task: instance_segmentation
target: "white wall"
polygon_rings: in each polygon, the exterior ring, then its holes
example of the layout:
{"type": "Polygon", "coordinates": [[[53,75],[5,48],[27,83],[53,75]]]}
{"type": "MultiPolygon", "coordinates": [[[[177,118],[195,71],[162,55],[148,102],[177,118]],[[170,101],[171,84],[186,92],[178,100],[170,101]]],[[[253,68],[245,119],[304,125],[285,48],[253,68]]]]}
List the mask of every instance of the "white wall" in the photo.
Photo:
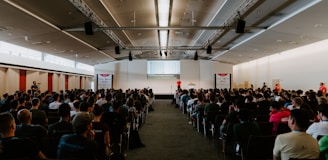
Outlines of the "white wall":
{"type": "MultiPolygon", "coordinates": [[[[113,83],[113,87],[116,89],[121,89],[125,90],[129,88],[131,89],[138,88],[138,89],[142,88],[149,87],[153,89],[154,93],[159,94],[170,94],[175,92],[176,88],[176,83],[177,79],[162,80],[154,79],[147,79],[147,60],[137,60],[129,61],[125,61],[111,62],[110,63],[95,65],[95,74],[106,73],[110,74],[114,74],[113,83]]],[[[187,89],[189,83],[195,84],[195,88],[214,88],[214,74],[219,73],[232,73],[232,66],[233,65],[210,61],[206,61],[198,60],[200,61],[188,60],[181,60],[180,67],[180,79],[182,82],[181,87],[187,89]]]]}
{"type": "Polygon", "coordinates": [[[272,88],[274,84],[271,82],[274,80],[279,80],[280,82],[281,88],[290,89],[298,89],[307,90],[312,89],[316,91],[318,90],[320,82],[328,83],[327,65],[328,55],[328,39],[323,41],[319,42],[291,50],[283,52],[256,60],[233,66],[233,73],[234,87],[238,87],[243,86],[244,81],[249,81],[249,84],[254,84],[255,87],[262,87],[263,82],[266,82],[268,86],[272,88]]]}
{"type": "Polygon", "coordinates": [[[7,71],[5,78],[6,76],[6,92],[10,94],[13,94],[14,92],[19,90],[19,70],[17,69],[8,68],[7,71]]]}

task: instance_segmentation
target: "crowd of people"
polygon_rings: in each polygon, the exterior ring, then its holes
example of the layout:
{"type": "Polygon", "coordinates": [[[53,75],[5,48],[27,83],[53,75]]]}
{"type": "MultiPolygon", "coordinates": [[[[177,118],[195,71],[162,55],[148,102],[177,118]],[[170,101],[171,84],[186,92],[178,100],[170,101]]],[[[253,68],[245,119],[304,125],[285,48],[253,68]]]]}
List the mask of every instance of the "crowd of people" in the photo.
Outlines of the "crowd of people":
{"type": "Polygon", "coordinates": [[[49,158],[68,159],[95,159],[100,160],[119,155],[126,156],[126,150],[145,146],[141,141],[137,130],[142,126],[145,114],[149,111],[153,111],[154,95],[151,89],[129,89],[125,91],[110,89],[106,90],[102,89],[95,92],[91,90],[83,90],[79,89],[56,92],[40,92],[34,82],[31,89],[26,92],[17,91],[13,94],[4,94],[0,101],[0,159],[45,159],[49,158]]]}
{"type": "Polygon", "coordinates": [[[209,131],[209,125],[215,124],[217,134],[223,142],[231,141],[232,147],[224,146],[222,151],[236,154],[236,143],[244,152],[247,147],[248,140],[251,135],[256,136],[264,135],[268,132],[263,130],[259,124],[265,122],[272,125],[270,129],[269,134],[275,136],[275,140],[272,157],[276,160],[287,160],[290,158],[316,159],[314,158],[324,157],[328,150],[328,106],[326,94],[326,88],[323,82],[317,91],[311,90],[306,91],[298,90],[287,90],[283,89],[277,84],[272,91],[264,82],[263,88],[244,88],[228,90],[224,89],[177,89],[173,102],[176,107],[180,108],[190,115],[191,124],[195,123],[197,118],[201,119],[205,119],[205,124],[197,124],[202,125],[209,131]],[[283,126],[286,126],[283,130],[283,126]]]}

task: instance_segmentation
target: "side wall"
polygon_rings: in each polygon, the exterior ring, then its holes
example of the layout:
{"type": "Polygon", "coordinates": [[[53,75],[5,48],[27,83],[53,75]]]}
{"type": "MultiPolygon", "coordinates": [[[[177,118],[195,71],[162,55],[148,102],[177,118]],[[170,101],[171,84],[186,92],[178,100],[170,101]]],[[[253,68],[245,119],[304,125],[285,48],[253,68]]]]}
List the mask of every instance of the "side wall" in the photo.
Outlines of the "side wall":
{"type": "Polygon", "coordinates": [[[30,89],[33,81],[36,81],[39,88],[41,92],[48,90],[48,73],[54,73],[52,79],[52,83],[53,83],[52,87],[54,92],[58,92],[61,90],[65,90],[65,75],[69,75],[68,89],[80,89],[80,78],[82,79],[81,83],[81,89],[90,89],[91,87],[90,83],[93,81],[93,76],[76,74],[70,73],[64,73],[60,72],[50,71],[39,69],[28,68],[6,65],[0,65],[0,98],[5,93],[13,94],[14,92],[19,90],[19,81],[20,77],[19,70],[26,70],[26,91],[30,89]]]}
{"type": "MultiPolygon", "coordinates": [[[[134,60],[132,61],[125,61],[113,62],[104,64],[96,65],[95,68],[95,74],[106,73],[114,75],[113,82],[113,88],[126,90],[127,89],[141,88],[148,87],[153,89],[154,93],[159,94],[170,94],[175,92],[176,88],[176,83],[177,79],[161,80],[147,79],[147,60],[134,60]]],[[[198,60],[200,61],[188,60],[181,60],[180,67],[180,79],[182,82],[181,87],[188,90],[189,84],[194,84],[196,89],[202,88],[206,89],[210,88],[214,88],[214,74],[219,73],[232,73],[232,66],[233,65],[210,61],[206,61],[198,60]]],[[[97,86],[96,81],[95,84],[97,86]]]]}
{"type": "Polygon", "coordinates": [[[252,61],[237,65],[233,66],[233,81],[234,87],[250,87],[244,85],[246,80],[249,84],[254,84],[254,87],[262,87],[263,82],[266,82],[268,86],[272,88],[276,83],[280,83],[281,88],[292,89],[301,89],[305,91],[311,89],[317,91],[319,87],[320,82],[328,83],[327,65],[328,53],[328,39],[323,41],[319,42],[291,50],[279,53],[266,57],[252,61]]]}

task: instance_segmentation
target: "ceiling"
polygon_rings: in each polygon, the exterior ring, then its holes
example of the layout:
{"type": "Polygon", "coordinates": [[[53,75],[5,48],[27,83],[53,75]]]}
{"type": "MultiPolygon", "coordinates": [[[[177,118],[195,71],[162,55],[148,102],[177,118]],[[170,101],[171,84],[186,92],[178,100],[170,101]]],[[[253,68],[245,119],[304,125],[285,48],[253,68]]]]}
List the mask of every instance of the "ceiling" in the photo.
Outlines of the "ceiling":
{"type": "Polygon", "coordinates": [[[0,40],[80,62],[92,65],[128,59],[130,52],[133,59],[161,60],[172,60],[193,59],[197,51],[198,59],[202,59],[232,64],[238,64],[326,39],[328,38],[328,9],[328,0],[286,0],[282,1],[272,0],[170,0],[169,23],[168,27],[159,27],[158,0],[2,0],[0,4],[0,40]],[[159,30],[168,30],[168,44],[160,47],[159,30]],[[237,18],[246,21],[245,33],[236,33],[237,18]],[[84,25],[87,22],[92,22],[93,35],[86,35],[84,25]],[[115,53],[115,46],[120,46],[120,54],[115,53]],[[207,53],[207,46],[212,46],[211,54],[207,53]],[[306,7],[311,4],[310,8],[306,7]]]}

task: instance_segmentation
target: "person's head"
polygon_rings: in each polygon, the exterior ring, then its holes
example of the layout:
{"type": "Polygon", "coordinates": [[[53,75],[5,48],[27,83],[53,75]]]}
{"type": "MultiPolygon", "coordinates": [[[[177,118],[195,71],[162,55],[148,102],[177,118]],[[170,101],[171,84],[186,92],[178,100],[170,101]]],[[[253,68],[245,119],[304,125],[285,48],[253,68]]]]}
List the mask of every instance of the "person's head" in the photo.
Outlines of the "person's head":
{"type": "Polygon", "coordinates": [[[272,101],[271,104],[272,109],[274,109],[278,111],[282,108],[282,104],[281,103],[276,101],[272,101]]]}
{"type": "Polygon", "coordinates": [[[134,98],[133,97],[129,97],[127,101],[127,106],[129,107],[133,107],[135,105],[134,102],[134,98]]]}
{"type": "Polygon", "coordinates": [[[310,120],[309,115],[305,110],[298,109],[295,109],[290,111],[290,114],[291,112],[288,122],[288,124],[292,131],[293,130],[299,130],[304,131],[308,128],[310,120]]]}
{"type": "Polygon", "coordinates": [[[213,104],[214,102],[215,104],[216,98],[215,94],[211,94],[210,96],[210,100],[213,104]]]}
{"type": "Polygon", "coordinates": [[[14,134],[16,127],[15,120],[13,116],[8,112],[2,112],[4,113],[0,113],[0,133],[2,138],[6,138],[7,137],[3,135],[9,134],[8,135],[9,137],[11,133],[11,136],[14,136],[14,134]]]}
{"type": "Polygon", "coordinates": [[[76,110],[80,110],[80,101],[75,101],[74,103],[73,101],[73,106],[76,110]]]}
{"type": "Polygon", "coordinates": [[[26,102],[26,99],[24,97],[20,97],[18,98],[19,104],[24,106],[26,102]]]}
{"type": "Polygon", "coordinates": [[[97,117],[102,115],[104,111],[103,108],[98,105],[95,105],[94,109],[93,110],[94,117],[95,115],[97,117]]]}
{"type": "Polygon", "coordinates": [[[52,96],[54,101],[59,101],[59,97],[60,99],[59,94],[56,93],[52,96]]]}
{"type": "Polygon", "coordinates": [[[244,121],[243,122],[251,120],[250,119],[250,114],[249,110],[245,109],[241,109],[239,112],[239,117],[240,121],[244,121]]]}
{"type": "Polygon", "coordinates": [[[303,101],[301,97],[296,97],[292,99],[292,102],[293,106],[301,106],[303,103],[303,101]]]}
{"type": "Polygon", "coordinates": [[[328,101],[326,97],[322,96],[318,98],[318,102],[319,106],[321,104],[328,104],[328,101]]]}
{"type": "Polygon", "coordinates": [[[326,104],[322,103],[324,104],[319,104],[318,107],[318,113],[321,119],[324,118],[325,120],[328,119],[328,104],[326,104]]]}
{"type": "Polygon", "coordinates": [[[36,81],[33,81],[33,84],[36,85],[36,81]]]}
{"type": "Polygon", "coordinates": [[[92,105],[90,103],[86,102],[82,102],[81,104],[80,102],[80,111],[91,112],[92,110],[92,105]]]}
{"type": "Polygon", "coordinates": [[[120,107],[122,106],[122,102],[119,100],[115,100],[112,105],[114,111],[119,111],[120,107]]]}
{"type": "Polygon", "coordinates": [[[37,98],[33,98],[32,101],[32,106],[39,106],[40,104],[40,100],[37,98]]]}
{"type": "Polygon", "coordinates": [[[60,117],[66,117],[70,116],[70,109],[71,109],[69,105],[70,104],[64,103],[63,103],[59,106],[58,111],[58,113],[60,117]]]}
{"type": "Polygon", "coordinates": [[[19,104],[18,100],[11,100],[10,102],[10,106],[12,110],[14,110],[18,109],[19,104]]]}
{"type": "Polygon", "coordinates": [[[321,81],[320,86],[323,86],[325,84],[322,82],[321,81]]]}
{"type": "Polygon", "coordinates": [[[19,121],[21,121],[22,124],[30,124],[32,117],[31,112],[27,109],[20,109],[22,110],[18,111],[17,117],[19,121]]]}
{"type": "Polygon", "coordinates": [[[82,134],[86,132],[87,131],[92,129],[92,120],[93,120],[90,114],[86,112],[80,112],[76,114],[73,119],[72,122],[73,127],[74,131],[78,134],[82,134]]]}

